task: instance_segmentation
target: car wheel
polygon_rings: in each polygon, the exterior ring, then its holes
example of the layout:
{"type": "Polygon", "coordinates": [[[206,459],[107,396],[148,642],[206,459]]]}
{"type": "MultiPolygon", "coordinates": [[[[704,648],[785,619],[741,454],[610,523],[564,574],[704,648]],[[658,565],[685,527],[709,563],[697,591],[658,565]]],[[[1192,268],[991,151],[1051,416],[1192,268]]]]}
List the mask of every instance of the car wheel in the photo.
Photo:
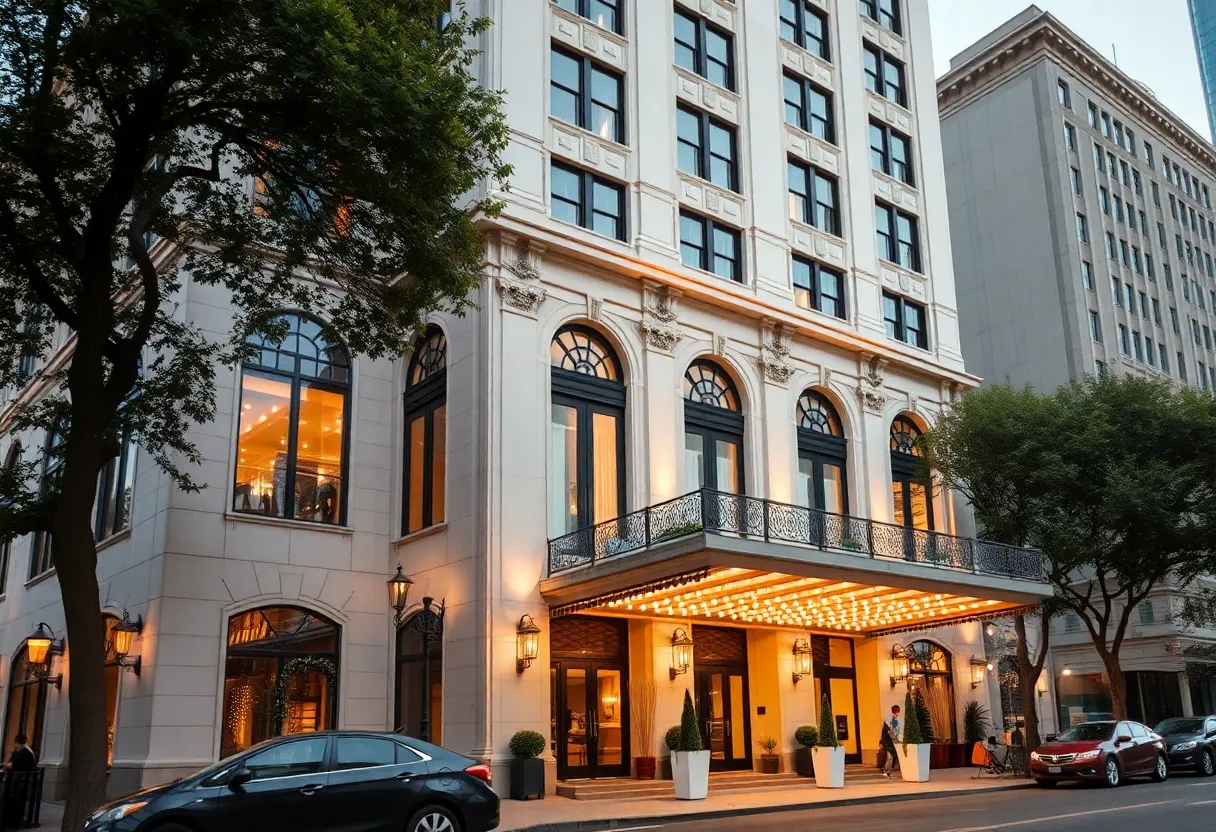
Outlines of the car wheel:
{"type": "Polygon", "coordinates": [[[1168,776],[1168,768],[1166,759],[1164,755],[1158,755],[1156,759],[1156,764],[1151,778],[1153,782],[1164,782],[1168,776]]]}
{"type": "Polygon", "coordinates": [[[1051,780],[1045,779],[1036,779],[1035,782],[1038,787],[1045,788],[1052,788],[1056,786],[1058,781],[1051,780]]]}
{"type": "Polygon", "coordinates": [[[1106,759],[1105,770],[1104,785],[1111,788],[1119,786],[1121,782],[1121,772],[1118,761],[1115,757],[1111,756],[1106,759]]]}
{"type": "Polygon", "coordinates": [[[1199,769],[1200,774],[1211,777],[1216,771],[1216,764],[1213,760],[1213,756],[1211,750],[1205,750],[1202,754],[1199,769]]]}
{"type": "Polygon", "coordinates": [[[447,809],[441,806],[427,806],[415,813],[406,828],[407,832],[459,832],[461,826],[455,815],[447,809]]]}

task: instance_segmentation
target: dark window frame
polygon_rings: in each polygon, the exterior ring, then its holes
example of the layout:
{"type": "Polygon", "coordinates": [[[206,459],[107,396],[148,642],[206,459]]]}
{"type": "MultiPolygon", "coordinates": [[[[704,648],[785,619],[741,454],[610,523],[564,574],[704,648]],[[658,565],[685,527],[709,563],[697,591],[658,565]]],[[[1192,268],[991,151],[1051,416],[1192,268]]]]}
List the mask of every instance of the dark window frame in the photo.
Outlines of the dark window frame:
{"type": "Polygon", "coordinates": [[[915,189],[916,183],[912,138],[878,120],[870,119],[870,140],[872,168],[885,174],[915,189]],[[896,164],[892,150],[896,143],[904,144],[905,158],[901,165],[906,175],[901,177],[895,171],[896,164]],[[876,130],[881,140],[881,146],[876,148],[874,142],[876,130]],[[875,167],[874,162],[881,159],[880,166],[875,167]]]}
{"type": "Polygon", "coordinates": [[[786,106],[784,111],[786,124],[791,124],[789,117],[790,106],[794,106],[798,110],[798,122],[791,125],[836,146],[836,120],[834,110],[834,97],[832,92],[821,87],[809,79],[786,70],[783,74],[783,100],[786,106]],[[812,91],[825,99],[826,119],[821,119],[823,126],[823,136],[813,128],[817,120],[813,117],[810,98],[812,91]],[[798,85],[799,101],[794,105],[785,94],[787,80],[798,85]]]}
{"type": "Polygon", "coordinates": [[[866,88],[906,109],[908,105],[907,70],[905,64],[891,56],[879,47],[866,43],[863,47],[863,72],[866,78],[866,88]],[[892,97],[887,71],[888,65],[893,66],[898,77],[898,84],[894,86],[897,95],[892,97]],[[865,65],[865,59],[867,55],[873,56],[875,63],[875,69],[873,73],[865,65]]]}
{"type": "Polygon", "coordinates": [[[679,210],[680,230],[681,262],[687,266],[711,273],[718,277],[742,284],[746,284],[743,266],[742,232],[738,229],[715,221],[710,218],[692,211],[679,210]],[[719,232],[727,234],[732,238],[735,252],[734,259],[730,261],[733,265],[730,275],[723,275],[714,268],[719,255],[716,246],[716,236],[719,232]],[[684,241],[683,230],[685,220],[697,223],[701,231],[701,242],[699,246],[684,241]],[[685,245],[699,250],[698,263],[690,263],[683,257],[685,245]]]}
{"type": "MultiPolygon", "coordinates": [[[[552,170],[556,169],[575,176],[579,177],[579,193],[576,208],[577,221],[573,224],[609,239],[615,239],[623,242],[628,239],[628,227],[627,208],[625,198],[625,187],[621,184],[599,176],[587,170],[563,163],[556,160],[551,160],[550,189],[551,204],[554,197],[552,183],[552,170]],[[594,188],[597,184],[614,190],[617,194],[618,224],[618,234],[613,238],[595,231],[593,221],[596,210],[594,202],[594,188]]],[[[549,210],[553,216],[552,203],[549,210]]],[[[566,222],[560,218],[554,217],[559,221],[566,222]]]]}
{"type": "Polygon", "coordinates": [[[403,475],[401,535],[409,535],[446,522],[447,492],[446,482],[447,470],[446,460],[447,414],[444,410],[444,426],[445,448],[436,449],[437,410],[446,407],[447,379],[447,335],[440,327],[432,325],[416,343],[407,367],[406,388],[402,398],[403,475]],[[423,419],[422,489],[420,525],[416,528],[410,528],[411,489],[410,484],[413,461],[413,448],[409,430],[418,419],[423,419]],[[434,471],[438,451],[443,456],[444,478],[444,500],[439,517],[435,517],[434,471]]]}
{"type": "Polygon", "coordinates": [[[926,306],[891,292],[883,291],[883,305],[884,323],[895,331],[887,331],[888,337],[906,344],[925,350],[929,350],[929,340],[927,310],[926,306]],[[922,326],[919,330],[909,328],[907,318],[907,307],[913,307],[919,311],[922,326]],[[893,302],[895,317],[888,316],[887,304],[888,300],[893,302]],[[910,331],[918,336],[915,341],[908,340],[910,331]]]}
{"type": "Polygon", "coordinates": [[[716,186],[740,194],[738,134],[736,127],[713,117],[709,113],[680,103],[677,107],[677,145],[681,144],[694,148],[698,171],[690,171],[679,168],[679,156],[677,152],[677,169],[686,174],[705,180],[716,186]],[[714,159],[723,160],[722,155],[713,153],[711,130],[712,126],[727,132],[731,139],[731,157],[725,160],[729,166],[729,183],[725,185],[712,179],[712,163],[714,159]],[[695,117],[698,125],[698,144],[694,146],[680,137],[678,126],[680,112],[695,117]]]}
{"type": "MultiPolygon", "coordinates": [[[[745,459],[745,418],[742,412],[742,402],[733,379],[717,361],[702,357],[691,362],[685,372],[683,400],[685,437],[694,434],[701,437],[703,452],[705,488],[714,491],[726,491],[717,480],[716,443],[720,440],[736,446],[736,476],[739,487],[738,494],[746,494],[745,459]],[[706,403],[699,398],[690,398],[689,390],[692,380],[690,375],[695,367],[707,370],[723,385],[720,400],[724,397],[728,405],[706,403]]],[[[711,502],[706,504],[713,515],[717,505],[711,502]]],[[[685,483],[691,489],[693,483],[685,483]]]]}
{"type": "Polygon", "coordinates": [[[673,44],[678,43],[692,51],[694,67],[689,68],[675,60],[677,65],[717,85],[708,72],[710,63],[708,37],[710,33],[725,40],[727,48],[727,60],[724,70],[726,83],[718,85],[732,92],[736,91],[736,70],[734,38],[733,34],[714,25],[702,17],[686,10],[677,8],[674,15],[678,18],[682,18],[693,24],[695,30],[696,44],[685,44],[673,33],[673,44]]]}
{"type": "Polygon", "coordinates": [[[834,405],[819,389],[807,388],[800,397],[796,407],[796,427],[798,459],[810,462],[812,466],[809,507],[815,511],[826,512],[824,465],[838,467],[841,475],[840,489],[841,513],[847,515],[849,507],[847,440],[844,436],[840,416],[834,405]]]}
{"type": "Polygon", "coordinates": [[[598,6],[604,6],[613,12],[615,25],[611,27],[599,27],[618,34],[624,34],[624,3],[619,0],[564,0],[558,0],[557,5],[566,11],[581,17],[599,26],[592,16],[592,10],[598,6]],[[567,8],[567,4],[576,6],[576,10],[567,8]]]}
{"type": "Polygon", "coordinates": [[[577,121],[572,124],[601,138],[605,138],[618,144],[625,145],[627,135],[625,90],[624,75],[580,53],[552,44],[550,64],[550,113],[565,123],[570,123],[553,113],[552,91],[555,86],[573,96],[577,103],[577,121]],[[552,55],[559,55],[578,64],[579,87],[575,91],[557,82],[552,71],[552,55]],[[593,85],[593,71],[614,79],[617,91],[617,108],[612,108],[596,101],[592,93],[593,85]],[[594,130],[594,109],[597,105],[616,113],[616,129],[614,136],[604,137],[594,130]]]}
{"type": "Polygon", "coordinates": [[[862,14],[895,34],[902,36],[902,15],[900,0],[859,0],[862,14]]]}
{"type": "MultiPolygon", "coordinates": [[[[70,426],[66,416],[60,416],[55,421],[52,427],[47,433],[44,441],[41,471],[39,478],[39,496],[45,498],[57,491],[62,481],[64,458],[64,446],[70,426]]],[[[51,533],[45,530],[35,531],[32,539],[27,579],[32,580],[50,572],[54,569],[51,533]]]]}
{"type": "Polygon", "coordinates": [[[919,274],[923,274],[919,227],[919,218],[881,201],[875,201],[875,216],[880,258],[919,274]],[[900,219],[907,221],[910,225],[912,232],[912,240],[906,241],[899,236],[900,219]],[[883,239],[889,240],[886,244],[889,253],[896,254],[894,258],[882,256],[883,239]],[[885,228],[878,221],[880,212],[885,212],[886,218],[885,228]],[[910,256],[910,263],[905,263],[903,256],[905,246],[910,256]]]}
{"type": "Polygon", "coordinates": [[[806,51],[827,62],[832,62],[831,27],[828,13],[816,7],[806,0],[781,0],[779,7],[778,29],[782,38],[795,44],[806,51]],[[812,46],[817,39],[808,39],[807,15],[818,19],[823,32],[821,46],[817,49],[812,46]],[[793,7],[794,19],[789,18],[786,12],[789,7],[793,7]]]}
{"type": "Polygon", "coordinates": [[[796,196],[803,207],[800,217],[793,217],[791,212],[791,218],[838,237],[843,237],[839,181],[815,166],[801,160],[790,158],[787,161],[787,194],[796,196]],[[818,224],[819,208],[825,204],[820,199],[820,190],[817,184],[822,181],[828,182],[831,200],[829,228],[818,224]],[[800,193],[793,190],[795,171],[799,176],[799,183],[803,189],[800,193]]]}
{"type": "Polygon", "coordinates": [[[791,283],[795,290],[795,301],[797,305],[798,289],[803,289],[808,295],[810,304],[808,308],[844,320],[848,319],[847,291],[843,272],[831,267],[825,266],[815,259],[794,253],[791,259],[791,283]],[[835,300],[837,307],[837,313],[825,311],[823,307],[823,281],[824,271],[836,277],[839,289],[839,296],[835,300]],[[806,286],[798,282],[798,266],[806,266],[808,281],[806,286]]]}

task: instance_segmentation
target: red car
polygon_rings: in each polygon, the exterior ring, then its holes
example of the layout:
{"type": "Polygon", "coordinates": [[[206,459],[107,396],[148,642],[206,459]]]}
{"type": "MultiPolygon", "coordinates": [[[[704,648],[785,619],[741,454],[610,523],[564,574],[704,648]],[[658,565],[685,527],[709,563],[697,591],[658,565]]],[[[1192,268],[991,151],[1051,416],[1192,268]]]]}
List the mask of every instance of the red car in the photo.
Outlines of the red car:
{"type": "Polygon", "coordinates": [[[1050,787],[1063,780],[1095,781],[1109,787],[1117,786],[1127,777],[1148,776],[1155,782],[1164,781],[1168,775],[1167,748],[1163,738],[1140,723],[1129,721],[1084,722],[1070,728],[1031,754],[1030,770],[1038,786],[1050,787]]]}

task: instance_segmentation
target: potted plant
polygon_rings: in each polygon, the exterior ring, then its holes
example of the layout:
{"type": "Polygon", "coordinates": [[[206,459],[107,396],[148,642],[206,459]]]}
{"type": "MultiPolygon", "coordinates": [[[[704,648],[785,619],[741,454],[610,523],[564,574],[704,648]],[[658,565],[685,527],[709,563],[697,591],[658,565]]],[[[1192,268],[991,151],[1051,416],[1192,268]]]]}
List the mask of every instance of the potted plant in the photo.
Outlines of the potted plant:
{"type": "Polygon", "coordinates": [[[509,742],[509,748],[514,756],[510,768],[510,798],[525,801],[534,795],[543,799],[545,792],[545,770],[544,761],[538,758],[548,744],[543,735],[535,731],[524,730],[515,733],[509,742]]]}
{"type": "Polygon", "coordinates": [[[965,705],[963,715],[963,728],[964,742],[961,747],[957,760],[952,758],[952,767],[962,767],[968,765],[970,754],[976,743],[982,743],[988,734],[991,726],[988,709],[975,700],[970,700],[965,705]]]}
{"type": "Polygon", "coordinates": [[[780,757],[775,752],[778,745],[777,739],[771,736],[764,735],[758,739],[757,744],[763,751],[760,758],[760,772],[766,774],[778,774],[780,767],[780,757]]]}
{"type": "Polygon", "coordinates": [[[915,705],[910,691],[905,698],[905,718],[902,741],[896,745],[903,780],[910,782],[928,782],[930,774],[930,744],[921,721],[921,715],[915,705]]]}
{"type": "Polygon", "coordinates": [[[795,733],[795,740],[799,747],[795,751],[795,769],[798,775],[804,777],[813,777],[815,773],[814,768],[812,749],[818,744],[818,728],[814,726],[800,726],[795,733]]]}
{"type": "Polygon", "coordinates": [[[668,780],[673,779],[670,753],[679,750],[680,746],[680,737],[681,729],[679,725],[670,727],[665,733],[664,738],[664,743],[669,753],[662,758],[662,770],[661,775],[663,779],[668,780]]]}
{"type": "Polygon", "coordinates": [[[635,776],[637,780],[654,780],[656,771],[656,759],[653,755],[654,724],[657,699],[657,683],[652,679],[630,681],[630,711],[637,739],[637,748],[643,751],[643,755],[634,758],[635,776]]]}
{"type": "Polygon", "coordinates": [[[825,692],[822,698],[820,713],[820,725],[818,733],[818,744],[813,751],[816,786],[820,788],[843,788],[844,784],[845,750],[840,745],[836,734],[834,718],[829,697],[825,692]]]}
{"type": "Polygon", "coordinates": [[[690,694],[686,688],[680,728],[679,749],[673,749],[671,757],[672,772],[677,799],[688,800],[703,799],[707,796],[710,755],[709,750],[702,750],[700,729],[690,694]]]}

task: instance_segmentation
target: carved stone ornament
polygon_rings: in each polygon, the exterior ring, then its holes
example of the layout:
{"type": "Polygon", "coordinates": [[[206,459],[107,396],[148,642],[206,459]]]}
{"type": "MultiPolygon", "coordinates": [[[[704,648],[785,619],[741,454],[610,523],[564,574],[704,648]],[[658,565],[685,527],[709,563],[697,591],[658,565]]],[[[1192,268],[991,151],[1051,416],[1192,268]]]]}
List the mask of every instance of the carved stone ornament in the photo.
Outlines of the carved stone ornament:
{"type": "Polygon", "coordinates": [[[536,314],[547,295],[546,291],[540,284],[540,272],[532,258],[531,247],[527,241],[521,240],[518,245],[515,259],[505,264],[496,281],[504,302],[509,306],[529,314],[536,314]]]}
{"type": "Polygon", "coordinates": [[[683,336],[678,325],[674,298],[667,290],[659,290],[653,296],[653,302],[644,306],[642,319],[639,323],[639,328],[648,346],[666,352],[672,352],[683,336]]]}
{"type": "Polygon", "coordinates": [[[781,386],[787,385],[796,371],[788,362],[790,351],[787,341],[788,334],[782,325],[765,324],[765,332],[758,361],[759,366],[766,380],[781,386]]]}
{"type": "Polygon", "coordinates": [[[885,369],[886,361],[878,356],[862,356],[866,363],[865,370],[860,381],[857,391],[859,402],[865,411],[881,415],[887,400],[884,389],[885,381],[885,369]]]}

